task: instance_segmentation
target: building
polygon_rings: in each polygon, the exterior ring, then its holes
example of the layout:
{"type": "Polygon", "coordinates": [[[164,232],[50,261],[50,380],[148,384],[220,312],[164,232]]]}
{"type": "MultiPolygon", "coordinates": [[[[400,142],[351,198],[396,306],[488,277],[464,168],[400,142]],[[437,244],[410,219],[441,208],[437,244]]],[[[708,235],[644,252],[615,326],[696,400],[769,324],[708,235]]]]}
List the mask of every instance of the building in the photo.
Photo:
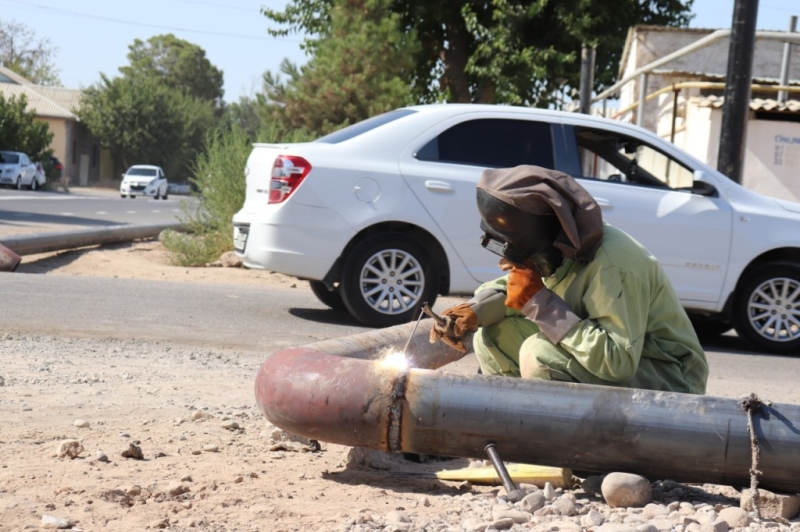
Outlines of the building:
{"type": "MultiPolygon", "coordinates": [[[[724,38],[714,44],[672,61],[649,73],[645,79],[637,78],[620,89],[619,109],[608,114],[626,121],[636,121],[636,111],[642,82],[645,94],[653,97],[645,103],[642,126],[673,142],[696,157],[716,167],[721,129],[723,95],[730,39],[724,38]]],[[[772,40],[756,40],[753,65],[753,82],[742,185],[767,195],[796,200],[800,199],[800,46],[796,46],[791,56],[788,101],[779,103],[775,89],[779,84],[785,43],[772,40]]],[[[644,26],[636,26],[629,31],[620,67],[619,79],[633,74],[637,69],[708,36],[716,30],[644,26]]]]}
{"type": "Polygon", "coordinates": [[[0,93],[7,99],[24,95],[27,99],[28,110],[34,112],[37,118],[48,123],[49,129],[54,135],[50,146],[54,154],[64,165],[62,176],[67,177],[71,185],[85,186],[99,183],[102,179],[111,179],[115,174],[113,160],[109,152],[101,147],[98,141],[94,139],[77,114],[83,95],[81,90],[36,85],[7,68],[0,67],[0,93]]]}

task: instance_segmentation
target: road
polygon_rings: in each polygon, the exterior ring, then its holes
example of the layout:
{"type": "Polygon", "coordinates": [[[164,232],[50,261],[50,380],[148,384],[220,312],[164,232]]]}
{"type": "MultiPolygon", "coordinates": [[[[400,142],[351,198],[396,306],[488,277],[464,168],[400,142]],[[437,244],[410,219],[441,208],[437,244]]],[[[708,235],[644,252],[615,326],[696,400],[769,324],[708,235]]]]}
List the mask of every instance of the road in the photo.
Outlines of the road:
{"type": "MultiPolygon", "coordinates": [[[[145,339],[210,347],[231,347],[268,354],[284,347],[300,345],[366,331],[347,314],[329,309],[317,301],[310,291],[276,286],[254,288],[227,285],[0,273],[0,330],[30,334],[94,336],[145,339]]],[[[752,392],[772,401],[800,404],[800,389],[796,385],[796,377],[800,372],[800,357],[776,356],[744,351],[738,338],[730,334],[705,345],[711,371],[708,394],[735,398],[752,392]]],[[[439,311],[459,300],[453,298],[440,298],[435,306],[439,311]]],[[[477,368],[474,359],[466,359],[463,366],[477,368]]]]}
{"type": "Polygon", "coordinates": [[[71,226],[98,227],[122,224],[159,223],[173,222],[181,211],[181,202],[189,198],[185,196],[170,196],[168,200],[156,200],[149,198],[123,199],[114,191],[83,191],[73,188],[69,193],[48,191],[32,191],[1,188],[0,193],[0,227],[4,226],[7,233],[15,226],[28,228],[35,227],[54,227],[50,230],[65,230],[57,227],[62,225],[71,226]]]}

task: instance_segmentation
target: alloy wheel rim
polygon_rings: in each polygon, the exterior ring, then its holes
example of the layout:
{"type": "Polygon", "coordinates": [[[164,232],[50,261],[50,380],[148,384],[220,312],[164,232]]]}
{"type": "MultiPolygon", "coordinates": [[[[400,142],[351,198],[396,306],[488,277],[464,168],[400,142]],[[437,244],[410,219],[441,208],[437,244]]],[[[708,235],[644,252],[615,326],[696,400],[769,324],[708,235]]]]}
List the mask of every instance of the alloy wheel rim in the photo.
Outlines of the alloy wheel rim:
{"type": "Polygon", "coordinates": [[[768,280],[759,285],[752,293],[748,302],[747,312],[750,325],[759,335],[771,341],[782,342],[789,342],[800,338],[800,282],[794,279],[781,277],[768,280]]]}
{"type": "Polygon", "coordinates": [[[419,302],[422,295],[425,283],[425,277],[422,267],[414,256],[402,250],[396,249],[386,249],[373,254],[366,262],[361,270],[359,282],[362,296],[368,305],[377,312],[388,315],[395,315],[404,313],[415,307],[419,302]]]}

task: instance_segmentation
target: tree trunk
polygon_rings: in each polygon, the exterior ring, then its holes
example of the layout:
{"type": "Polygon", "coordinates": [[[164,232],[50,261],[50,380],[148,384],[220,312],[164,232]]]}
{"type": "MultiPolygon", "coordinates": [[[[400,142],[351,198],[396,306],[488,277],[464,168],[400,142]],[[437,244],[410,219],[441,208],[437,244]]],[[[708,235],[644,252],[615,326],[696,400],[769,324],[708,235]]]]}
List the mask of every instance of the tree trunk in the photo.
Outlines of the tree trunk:
{"type": "Polygon", "coordinates": [[[476,94],[475,103],[495,104],[496,85],[494,81],[487,80],[480,83],[476,94]]]}
{"type": "Polygon", "coordinates": [[[440,81],[443,89],[449,90],[452,103],[471,103],[471,97],[469,89],[469,81],[465,69],[468,57],[466,31],[463,21],[459,16],[452,16],[445,22],[445,26],[447,47],[443,50],[441,57],[444,64],[444,72],[440,81]]]}

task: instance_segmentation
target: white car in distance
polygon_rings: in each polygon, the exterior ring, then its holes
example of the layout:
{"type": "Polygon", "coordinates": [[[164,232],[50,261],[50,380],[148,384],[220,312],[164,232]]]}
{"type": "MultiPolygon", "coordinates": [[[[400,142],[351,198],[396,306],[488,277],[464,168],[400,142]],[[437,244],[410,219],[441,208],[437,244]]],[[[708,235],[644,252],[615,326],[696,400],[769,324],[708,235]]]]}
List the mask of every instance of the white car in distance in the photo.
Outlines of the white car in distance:
{"type": "Polygon", "coordinates": [[[158,166],[144,165],[133,165],[122,176],[122,181],[120,185],[120,194],[123,199],[127,197],[134,198],[139,195],[144,196],[151,196],[158,200],[159,198],[164,200],[168,199],[168,182],[162,169],[158,166]]]}
{"type": "Polygon", "coordinates": [[[0,151],[0,184],[6,185],[10,185],[18,189],[25,187],[36,190],[42,187],[46,180],[44,174],[37,172],[37,168],[36,164],[32,163],[27,154],[20,152],[4,151],[0,151]]]}
{"type": "Polygon", "coordinates": [[[308,280],[316,296],[328,306],[346,309],[361,322],[373,326],[387,326],[416,319],[423,301],[432,304],[438,294],[469,294],[481,283],[500,275],[497,256],[479,246],[480,229],[474,189],[483,169],[531,164],[560,170],[577,178],[599,203],[605,220],[635,237],[659,259],[693,321],[708,331],[723,332],[734,326],[741,337],[760,350],[784,353],[800,353],[800,204],[769,198],[743,188],[709,166],[648,131],[629,124],[580,114],[505,106],[448,104],[408,107],[378,116],[305,144],[255,144],[245,170],[247,184],[245,204],[233,218],[235,249],[248,267],[266,269],[308,280]]]}

